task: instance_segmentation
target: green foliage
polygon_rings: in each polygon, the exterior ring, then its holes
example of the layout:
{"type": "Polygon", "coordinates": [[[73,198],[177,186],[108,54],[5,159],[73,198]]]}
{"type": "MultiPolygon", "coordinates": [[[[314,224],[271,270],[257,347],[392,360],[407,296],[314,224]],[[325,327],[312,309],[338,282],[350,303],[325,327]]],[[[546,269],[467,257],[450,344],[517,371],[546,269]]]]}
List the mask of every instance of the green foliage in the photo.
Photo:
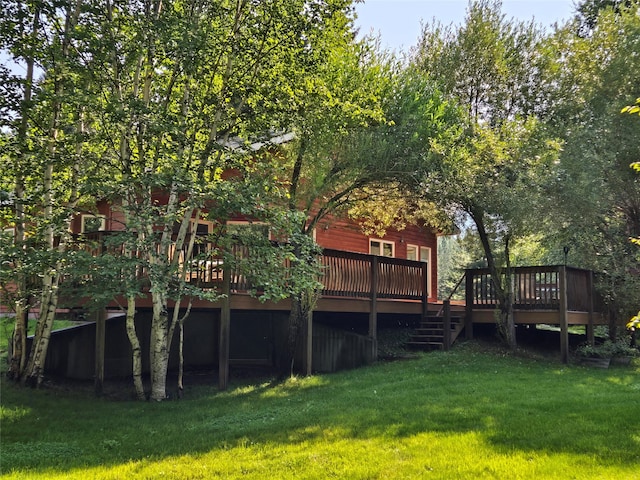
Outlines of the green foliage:
{"type": "Polygon", "coordinates": [[[559,163],[555,167],[557,180],[549,185],[546,211],[551,214],[544,222],[549,250],[559,256],[563,246],[571,246],[570,259],[573,265],[605,273],[608,277],[600,285],[602,293],[611,309],[620,318],[629,318],[640,303],[638,277],[632,273],[638,269],[640,259],[635,248],[627,239],[640,236],[638,208],[640,204],[640,183],[628,166],[640,159],[640,146],[637,141],[638,125],[636,120],[620,114],[620,109],[638,96],[628,89],[640,84],[640,66],[630,53],[640,51],[640,18],[637,14],[638,2],[629,2],[629,6],[613,9],[597,9],[597,20],[587,36],[579,33],[572,24],[565,25],[546,40],[543,51],[548,59],[544,119],[564,141],[559,163]]]}
{"type": "Polygon", "coordinates": [[[633,105],[626,106],[622,108],[621,113],[636,114],[640,115],[640,98],[637,98],[635,104],[633,105]]]}
{"type": "Polygon", "coordinates": [[[576,17],[579,23],[579,33],[584,36],[587,36],[597,27],[599,15],[605,10],[607,10],[619,13],[622,8],[630,8],[634,2],[633,0],[584,0],[578,3],[577,8],[577,15],[576,17]]]}
{"type": "MultiPolygon", "coordinates": [[[[474,265],[474,252],[478,252],[478,258],[482,259],[481,246],[475,243],[475,250],[469,243],[470,238],[477,239],[470,232],[466,232],[456,236],[444,236],[438,238],[438,298],[446,298],[451,295],[458,282],[464,274],[465,269],[481,265],[474,265]]],[[[453,298],[457,300],[464,300],[464,286],[460,285],[457,289],[453,298]]]]}
{"type": "MultiPolygon", "coordinates": [[[[121,295],[132,299],[149,292],[154,301],[154,347],[164,352],[162,338],[174,330],[162,318],[169,302],[198,297],[215,300],[221,292],[184,281],[192,261],[218,261],[221,246],[229,243],[222,227],[207,240],[212,247],[205,256],[190,223],[205,212],[219,225],[235,215],[265,223],[280,215],[279,234],[289,239],[299,232],[300,217],[288,216],[287,192],[278,155],[270,158],[257,151],[257,142],[275,151],[270,142],[283,128],[292,133],[295,125],[286,116],[306,106],[308,98],[319,98],[316,104],[330,118],[308,126],[313,131],[325,130],[331,134],[381,117],[378,103],[374,69],[360,68],[367,49],[353,46],[349,1],[181,2],[79,2],[60,9],[57,2],[6,2],[0,31],[1,47],[17,61],[39,68],[38,73],[23,79],[1,72],[8,81],[11,101],[2,113],[9,122],[3,134],[1,191],[14,192],[16,209],[2,217],[18,227],[14,242],[2,253],[2,285],[14,281],[11,270],[55,284],[60,281],[66,296],[89,297],[95,307],[121,295]],[[115,234],[108,249],[92,243],[87,236],[73,238],[69,235],[75,215],[82,211],[96,212],[98,202],[109,202],[114,208],[115,234]],[[99,257],[88,256],[86,250],[99,251],[99,257]],[[359,79],[362,89],[349,85],[359,79]]],[[[283,246],[269,251],[267,246],[251,261],[264,263],[243,266],[244,272],[253,272],[257,284],[275,286],[262,294],[267,298],[279,298],[298,288],[306,290],[317,281],[317,271],[308,262],[299,262],[282,275],[282,264],[291,254],[283,246]]],[[[58,302],[42,282],[43,311],[51,310],[43,301],[58,302]]],[[[21,282],[15,301],[31,297],[25,282],[21,282]]],[[[162,355],[152,355],[162,364],[162,355]]]]}
{"type": "Polygon", "coordinates": [[[442,88],[445,98],[458,104],[466,119],[457,131],[446,137],[433,139],[422,150],[430,149],[431,155],[424,155],[419,171],[422,176],[416,193],[448,211],[456,212],[460,224],[472,223],[480,239],[488,266],[491,272],[503,314],[500,321],[505,324],[506,340],[512,345],[516,344],[512,320],[507,313],[510,309],[509,281],[503,286],[499,269],[510,265],[511,255],[510,248],[514,241],[536,233],[537,210],[545,198],[545,187],[553,175],[553,166],[559,154],[561,144],[535,115],[543,85],[539,81],[540,65],[544,63],[539,50],[541,32],[533,25],[504,20],[500,2],[484,0],[470,3],[464,25],[444,28],[436,24],[426,25],[412,59],[412,65],[442,88]]]}
{"type": "Polygon", "coordinates": [[[630,345],[630,339],[627,335],[626,337],[620,337],[614,341],[609,339],[605,340],[603,343],[594,345],[586,344],[579,346],[576,351],[577,355],[584,357],[599,358],[607,358],[628,356],[635,357],[640,355],[640,351],[630,345]]]}

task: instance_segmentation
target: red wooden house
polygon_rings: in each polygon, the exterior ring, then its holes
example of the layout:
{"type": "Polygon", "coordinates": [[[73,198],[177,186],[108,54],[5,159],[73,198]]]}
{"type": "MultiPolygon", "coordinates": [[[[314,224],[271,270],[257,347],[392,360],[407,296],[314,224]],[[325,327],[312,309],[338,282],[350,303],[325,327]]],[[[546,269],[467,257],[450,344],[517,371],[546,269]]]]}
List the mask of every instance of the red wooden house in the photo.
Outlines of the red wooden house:
{"type": "MultiPolygon", "coordinates": [[[[401,231],[389,229],[383,237],[367,236],[358,223],[350,219],[325,217],[314,232],[314,239],[324,250],[321,260],[326,270],[321,282],[325,287],[314,314],[312,332],[306,345],[300,348],[300,364],[310,371],[330,371],[358,366],[373,361],[377,356],[377,330],[387,325],[418,324],[426,310],[428,301],[435,302],[437,297],[437,237],[433,229],[425,225],[409,225],[401,231]]],[[[263,303],[247,294],[243,285],[238,282],[231,285],[229,338],[223,338],[223,304],[196,299],[191,315],[185,325],[185,362],[188,367],[209,367],[218,364],[221,377],[228,375],[228,364],[277,365],[281,362],[286,340],[286,331],[290,307],[288,301],[263,303]]],[[[131,374],[131,356],[121,311],[114,307],[107,310],[105,339],[96,338],[96,323],[59,332],[53,334],[47,366],[48,371],[79,378],[126,376],[131,374]],[[93,362],[97,343],[104,343],[103,366],[93,362]]],[[[79,213],[71,224],[73,232],[98,238],[123,229],[122,213],[105,202],[98,202],[97,211],[79,213]]],[[[150,302],[142,298],[138,303],[138,323],[144,330],[150,319],[150,302]]],[[[201,219],[195,230],[201,234],[212,233],[213,223],[201,219]]],[[[222,280],[220,272],[204,272],[207,279],[222,280]]],[[[243,218],[237,218],[227,223],[248,223],[243,218]]],[[[192,279],[203,279],[201,270],[192,279]]]]}

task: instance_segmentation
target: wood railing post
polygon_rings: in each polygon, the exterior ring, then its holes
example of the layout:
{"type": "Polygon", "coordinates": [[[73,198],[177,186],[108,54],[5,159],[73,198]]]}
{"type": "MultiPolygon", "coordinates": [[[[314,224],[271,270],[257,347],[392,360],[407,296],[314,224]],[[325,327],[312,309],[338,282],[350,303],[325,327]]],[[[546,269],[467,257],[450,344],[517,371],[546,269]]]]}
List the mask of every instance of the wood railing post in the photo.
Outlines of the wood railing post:
{"type": "Polygon", "coordinates": [[[422,317],[425,318],[428,316],[428,309],[429,287],[429,277],[428,273],[429,263],[424,262],[422,266],[422,317]]]}
{"type": "Polygon", "coordinates": [[[306,376],[312,376],[313,341],[313,311],[309,310],[306,314],[305,323],[303,329],[304,340],[303,343],[303,370],[306,376]]]}
{"type": "Polygon", "coordinates": [[[443,307],[443,350],[448,351],[451,346],[451,309],[450,300],[444,300],[443,307]]]}
{"type": "Polygon", "coordinates": [[[588,343],[592,346],[595,344],[594,313],[594,284],[593,271],[588,271],[588,284],[587,288],[589,297],[589,310],[588,323],[586,327],[586,331],[588,343]]]}
{"type": "Polygon", "coordinates": [[[369,326],[369,336],[372,340],[372,360],[377,359],[377,305],[379,265],[378,257],[374,255],[371,258],[371,264],[370,279],[371,283],[370,288],[370,303],[369,326]]]}
{"type": "Polygon", "coordinates": [[[567,272],[565,266],[560,266],[559,277],[560,314],[560,325],[561,359],[564,364],[568,363],[569,357],[568,325],[568,309],[567,286],[567,272]]]}
{"type": "Polygon", "coordinates": [[[471,270],[466,270],[465,275],[465,338],[470,341],[473,337],[473,314],[474,294],[473,290],[474,286],[474,281],[473,274],[471,270]]]}
{"type": "Polygon", "coordinates": [[[95,338],[95,367],[94,390],[96,395],[100,396],[103,392],[105,355],[106,321],[106,313],[104,308],[98,308],[95,313],[95,323],[96,327],[95,338]]]}
{"type": "Polygon", "coordinates": [[[229,373],[230,330],[230,311],[231,269],[226,261],[223,265],[223,275],[221,307],[220,317],[219,336],[219,390],[226,390],[228,385],[229,373]]]}

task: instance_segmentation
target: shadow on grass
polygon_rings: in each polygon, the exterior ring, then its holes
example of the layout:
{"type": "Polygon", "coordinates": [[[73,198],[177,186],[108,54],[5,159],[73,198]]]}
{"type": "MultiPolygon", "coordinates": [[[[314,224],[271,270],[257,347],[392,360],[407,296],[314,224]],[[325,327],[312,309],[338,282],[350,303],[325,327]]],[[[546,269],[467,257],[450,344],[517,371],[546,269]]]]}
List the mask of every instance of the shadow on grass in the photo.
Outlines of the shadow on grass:
{"type": "Polygon", "coordinates": [[[266,380],[235,384],[226,392],[218,392],[214,387],[201,385],[189,388],[186,400],[161,403],[113,402],[68,392],[23,390],[2,381],[2,473],[17,469],[65,471],[83,467],[116,465],[129,461],[226,450],[249,442],[287,445],[325,440],[328,432],[337,439],[403,439],[426,433],[450,434],[476,432],[499,452],[531,452],[583,454],[596,457],[604,464],[638,464],[640,421],[637,412],[640,377],[637,367],[604,371],[572,367],[495,352],[485,353],[464,345],[451,352],[427,354],[416,360],[379,364],[375,366],[337,374],[289,380],[280,383],[266,380]]]}

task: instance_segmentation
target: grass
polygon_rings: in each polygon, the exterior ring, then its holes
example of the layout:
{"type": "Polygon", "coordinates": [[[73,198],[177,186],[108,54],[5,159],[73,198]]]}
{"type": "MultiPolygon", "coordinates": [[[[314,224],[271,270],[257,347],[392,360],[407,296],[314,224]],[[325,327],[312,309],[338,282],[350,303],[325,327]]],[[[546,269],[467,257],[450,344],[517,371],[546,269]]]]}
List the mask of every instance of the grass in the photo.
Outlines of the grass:
{"type": "MultiPolygon", "coordinates": [[[[7,354],[8,348],[14,329],[14,318],[6,316],[0,316],[0,358],[4,358],[7,354]]],[[[56,330],[72,326],[78,325],[78,322],[70,321],[71,320],[55,319],[53,325],[53,330],[56,330]]],[[[35,333],[36,319],[30,319],[28,323],[27,335],[32,335],[35,333]]]]}
{"type": "Polygon", "coordinates": [[[188,386],[184,400],[159,403],[141,403],[96,399],[81,392],[52,389],[37,391],[21,389],[3,380],[1,410],[1,478],[14,479],[120,479],[178,478],[183,479],[322,479],[326,478],[355,479],[475,479],[492,478],[527,479],[640,479],[640,365],[605,370],[563,365],[543,359],[512,355],[476,342],[467,342],[448,352],[429,353],[416,359],[385,363],[337,374],[290,379],[281,383],[270,381],[235,381],[227,392],[218,392],[214,386],[188,386]]]}

